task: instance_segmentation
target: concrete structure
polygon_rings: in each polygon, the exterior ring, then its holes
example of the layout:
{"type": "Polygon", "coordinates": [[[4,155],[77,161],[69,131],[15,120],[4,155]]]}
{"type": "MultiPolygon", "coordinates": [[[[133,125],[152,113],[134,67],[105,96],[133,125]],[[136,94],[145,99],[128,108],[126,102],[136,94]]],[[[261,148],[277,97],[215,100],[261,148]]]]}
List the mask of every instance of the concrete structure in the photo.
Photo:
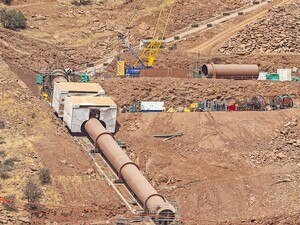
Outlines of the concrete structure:
{"type": "Polygon", "coordinates": [[[80,96],[72,96],[66,98],[65,103],[64,111],[63,120],[67,125],[71,132],[78,133],[82,131],[82,127],[85,122],[92,118],[95,118],[101,122],[109,132],[114,133],[116,128],[117,106],[113,100],[109,97],[80,96]]]}
{"type": "Polygon", "coordinates": [[[119,146],[111,135],[107,131],[97,119],[91,119],[86,122],[84,127],[91,139],[95,142],[95,146],[105,155],[107,159],[118,173],[119,178],[123,180],[138,198],[142,204],[145,212],[149,213],[154,220],[157,224],[163,224],[168,225],[172,223],[175,219],[175,209],[171,204],[167,202],[165,198],[157,192],[141,173],[138,166],[133,162],[130,159],[126,154],[119,146]]]}
{"type": "Polygon", "coordinates": [[[105,92],[101,86],[97,83],[81,83],[65,82],[61,82],[59,83],[55,83],[54,86],[53,93],[52,106],[56,113],[57,113],[58,117],[63,117],[64,109],[64,104],[66,97],[71,96],[90,96],[95,95],[104,96],[105,92]]]}

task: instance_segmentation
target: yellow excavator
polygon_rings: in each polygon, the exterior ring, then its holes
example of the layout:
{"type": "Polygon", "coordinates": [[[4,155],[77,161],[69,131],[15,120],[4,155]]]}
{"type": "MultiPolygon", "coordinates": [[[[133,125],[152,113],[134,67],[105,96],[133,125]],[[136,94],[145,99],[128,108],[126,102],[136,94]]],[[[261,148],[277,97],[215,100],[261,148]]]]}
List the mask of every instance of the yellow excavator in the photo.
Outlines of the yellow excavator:
{"type": "Polygon", "coordinates": [[[165,47],[166,34],[166,30],[169,22],[170,17],[172,13],[174,0],[164,0],[161,5],[160,11],[158,19],[154,33],[149,43],[140,56],[135,52],[131,45],[126,39],[126,38],[122,33],[118,32],[118,38],[129,50],[136,60],[135,65],[131,66],[126,65],[125,61],[120,59],[118,56],[117,63],[117,76],[122,77],[128,76],[130,77],[135,76],[139,76],[141,69],[146,69],[152,67],[161,48],[165,47]]]}

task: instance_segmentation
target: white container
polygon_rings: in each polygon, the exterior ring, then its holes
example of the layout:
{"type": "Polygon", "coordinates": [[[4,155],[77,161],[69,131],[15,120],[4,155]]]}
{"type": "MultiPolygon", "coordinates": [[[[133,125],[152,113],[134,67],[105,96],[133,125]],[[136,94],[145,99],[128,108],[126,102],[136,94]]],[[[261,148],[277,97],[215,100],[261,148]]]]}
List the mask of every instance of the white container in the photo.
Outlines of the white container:
{"type": "Polygon", "coordinates": [[[164,109],[164,102],[141,102],[141,111],[144,112],[162,112],[164,109]]]}
{"type": "Polygon", "coordinates": [[[66,82],[63,82],[59,83],[55,83],[54,86],[53,93],[52,106],[56,113],[57,113],[58,117],[62,118],[63,117],[64,107],[64,102],[66,97],[69,96],[90,96],[95,95],[104,96],[105,92],[101,86],[97,83],[82,83],[66,82]]]}
{"type": "Polygon", "coordinates": [[[63,120],[69,128],[71,132],[76,133],[80,133],[83,123],[91,118],[96,118],[104,124],[106,129],[113,134],[115,132],[116,124],[117,110],[117,106],[113,100],[109,97],[104,97],[96,96],[98,97],[90,96],[73,96],[65,98],[65,102],[64,113],[63,120]]]}
{"type": "Polygon", "coordinates": [[[258,80],[266,80],[266,75],[269,73],[267,72],[259,72],[259,75],[258,80]]]}
{"type": "Polygon", "coordinates": [[[292,69],[277,69],[277,73],[279,74],[279,81],[291,81],[292,79],[292,69]]]}

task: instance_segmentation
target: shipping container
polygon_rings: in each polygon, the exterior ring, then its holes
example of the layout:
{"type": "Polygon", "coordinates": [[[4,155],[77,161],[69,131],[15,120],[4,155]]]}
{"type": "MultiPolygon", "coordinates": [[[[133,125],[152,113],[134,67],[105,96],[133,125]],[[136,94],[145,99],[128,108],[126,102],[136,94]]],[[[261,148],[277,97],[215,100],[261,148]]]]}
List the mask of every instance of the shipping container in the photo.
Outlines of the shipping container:
{"type": "Polygon", "coordinates": [[[97,83],[82,83],[66,82],[62,82],[60,83],[55,83],[54,86],[53,93],[52,106],[56,113],[57,113],[58,117],[62,118],[63,117],[64,109],[64,102],[67,96],[90,96],[95,95],[104,96],[105,92],[101,86],[97,83]]]}
{"type": "Polygon", "coordinates": [[[140,106],[141,110],[141,112],[162,112],[164,109],[164,102],[141,102],[140,106]]]}
{"type": "Polygon", "coordinates": [[[82,132],[82,125],[87,121],[92,118],[97,118],[105,127],[108,132],[114,133],[116,128],[117,106],[114,102],[110,97],[104,97],[96,96],[98,97],[90,96],[72,96],[65,99],[65,108],[64,113],[63,120],[67,125],[71,132],[76,133],[82,132]]]}
{"type": "Polygon", "coordinates": [[[267,74],[266,77],[267,80],[274,81],[279,81],[279,74],[273,73],[269,74],[267,74]]]}

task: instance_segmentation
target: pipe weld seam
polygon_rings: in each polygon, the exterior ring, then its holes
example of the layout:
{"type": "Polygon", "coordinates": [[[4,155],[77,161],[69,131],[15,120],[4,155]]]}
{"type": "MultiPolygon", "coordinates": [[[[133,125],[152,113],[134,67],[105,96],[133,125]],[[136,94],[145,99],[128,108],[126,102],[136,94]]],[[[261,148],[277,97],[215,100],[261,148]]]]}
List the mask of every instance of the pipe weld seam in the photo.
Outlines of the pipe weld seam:
{"type": "Polygon", "coordinates": [[[123,179],[122,174],[121,175],[122,170],[125,166],[130,164],[136,166],[138,170],[140,170],[138,165],[133,162],[128,162],[124,164],[123,164],[120,169],[119,168],[118,175],[119,179],[123,179]]]}
{"type": "Polygon", "coordinates": [[[163,201],[167,202],[165,198],[161,195],[157,193],[156,193],[154,194],[153,194],[149,196],[148,197],[145,201],[144,204],[145,211],[148,210],[147,207],[147,203],[150,198],[156,196],[160,197],[164,200],[163,201]]]}
{"type": "Polygon", "coordinates": [[[98,143],[97,143],[99,138],[103,135],[106,134],[110,135],[113,139],[114,139],[113,135],[109,132],[102,132],[104,133],[100,133],[96,138],[94,142],[94,146],[96,149],[99,148],[98,143]]]}

